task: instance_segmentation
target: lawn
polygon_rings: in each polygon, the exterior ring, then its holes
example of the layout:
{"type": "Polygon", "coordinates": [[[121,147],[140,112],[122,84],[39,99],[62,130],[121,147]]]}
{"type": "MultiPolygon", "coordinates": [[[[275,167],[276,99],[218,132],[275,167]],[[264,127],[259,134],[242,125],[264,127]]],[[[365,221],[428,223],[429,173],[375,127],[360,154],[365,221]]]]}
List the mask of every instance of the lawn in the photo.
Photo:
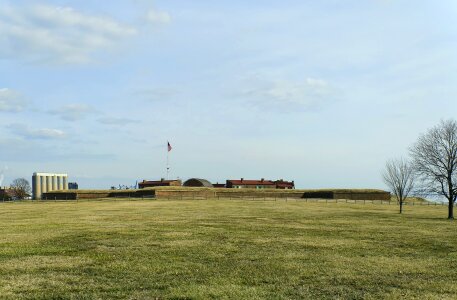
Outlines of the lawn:
{"type": "Polygon", "coordinates": [[[447,221],[446,206],[407,206],[404,215],[398,215],[396,205],[329,203],[306,203],[302,201],[170,201],[162,200],[115,201],[110,200],[90,202],[0,203],[0,298],[5,299],[208,299],[319,299],[323,298],[360,299],[399,298],[438,299],[457,299],[457,222],[447,221]]]}

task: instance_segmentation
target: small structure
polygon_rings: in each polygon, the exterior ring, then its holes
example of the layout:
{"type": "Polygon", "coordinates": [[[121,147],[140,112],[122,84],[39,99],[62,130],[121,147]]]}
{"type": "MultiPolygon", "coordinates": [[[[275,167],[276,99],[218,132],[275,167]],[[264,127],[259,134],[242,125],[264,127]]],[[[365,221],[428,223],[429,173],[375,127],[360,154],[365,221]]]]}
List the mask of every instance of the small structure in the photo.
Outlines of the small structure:
{"type": "Polygon", "coordinates": [[[69,182],[68,185],[68,189],[71,190],[78,190],[79,186],[78,187],[78,183],[74,182],[69,182]]]}
{"type": "Polygon", "coordinates": [[[261,180],[246,180],[243,178],[239,179],[241,180],[227,180],[226,183],[226,187],[229,188],[242,188],[263,189],[276,189],[276,185],[273,181],[269,180],[265,180],[263,177],[261,180]]]}
{"type": "Polygon", "coordinates": [[[192,178],[190,179],[189,179],[183,183],[183,186],[190,187],[213,187],[213,186],[208,180],[196,178],[192,178]]]}
{"type": "Polygon", "coordinates": [[[178,179],[176,180],[165,180],[163,177],[161,180],[157,181],[151,181],[143,180],[143,181],[138,183],[138,188],[141,189],[149,187],[171,186],[182,186],[182,181],[178,179]]]}
{"type": "Polygon", "coordinates": [[[219,182],[212,184],[214,188],[226,188],[226,184],[222,183],[217,183],[219,182]]]}
{"type": "Polygon", "coordinates": [[[276,189],[295,189],[294,181],[285,181],[282,179],[274,181],[274,182],[276,185],[276,189]]]}
{"type": "Polygon", "coordinates": [[[0,187],[0,200],[4,201],[6,200],[10,200],[14,198],[15,196],[13,189],[6,187],[0,187]]]}

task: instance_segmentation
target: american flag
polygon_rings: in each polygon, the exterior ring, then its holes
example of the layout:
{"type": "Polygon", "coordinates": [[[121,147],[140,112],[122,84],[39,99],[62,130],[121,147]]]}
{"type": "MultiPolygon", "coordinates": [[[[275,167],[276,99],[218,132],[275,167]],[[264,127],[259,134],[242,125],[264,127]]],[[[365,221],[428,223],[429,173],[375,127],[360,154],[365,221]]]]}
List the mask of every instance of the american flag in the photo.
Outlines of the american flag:
{"type": "Polygon", "coordinates": [[[172,149],[172,147],[169,142],[167,142],[168,150],[169,153],[172,149]]]}

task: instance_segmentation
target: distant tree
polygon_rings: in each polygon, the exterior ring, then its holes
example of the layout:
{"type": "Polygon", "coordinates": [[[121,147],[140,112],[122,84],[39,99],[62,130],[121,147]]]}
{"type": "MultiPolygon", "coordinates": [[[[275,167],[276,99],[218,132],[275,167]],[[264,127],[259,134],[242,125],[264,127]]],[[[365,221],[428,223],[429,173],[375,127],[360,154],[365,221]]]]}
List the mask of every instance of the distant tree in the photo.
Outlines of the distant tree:
{"type": "Polygon", "coordinates": [[[448,219],[454,219],[453,208],[457,195],[457,122],[454,120],[442,120],[438,125],[428,130],[425,134],[421,135],[416,143],[410,149],[414,167],[421,180],[422,190],[428,193],[444,196],[448,201],[448,219]]]}
{"type": "Polygon", "coordinates": [[[13,192],[14,197],[17,199],[23,199],[30,195],[31,191],[31,187],[28,181],[24,178],[16,178],[18,179],[14,179],[11,185],[11,188],[13,192]]]}
{"type": "Polygon", "coordinates": [[[387,161],[384,171],[382,175],[385,183],[396,197],[399,204],[400,210],[400,215],[403,211],[403,206],[404,202],[408,196],[412,191],[414,187],[415,181],[415,176],[413,168],[410,163],[403,159],[396,159],[387,161]]]}
{"type": "Polygon", "coordinates": [[[5,191],[2,194],[1,192],[0,199],[0,200],[5,201],[10,201],[11,199],[11,197],[9,193],[5,191]]]}

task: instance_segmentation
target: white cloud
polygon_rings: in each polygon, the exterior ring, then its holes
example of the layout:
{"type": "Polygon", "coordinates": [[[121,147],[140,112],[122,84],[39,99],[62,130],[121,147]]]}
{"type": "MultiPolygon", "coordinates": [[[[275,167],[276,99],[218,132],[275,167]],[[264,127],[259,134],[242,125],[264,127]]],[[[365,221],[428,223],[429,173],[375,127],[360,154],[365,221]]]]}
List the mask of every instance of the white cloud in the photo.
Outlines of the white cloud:
{"type": "Polygon", "coordinates": [[[152,23],[159,24],[166,24],[170,22],[171,20],[171,16],[166,12],[154,10],[149,10],[147,13],[146,17],[147,21],[152,23]]]}
{"type": "Polygon", "coordinates": [[[242,92],[242,96],[255,105],[261,108],[269,108],[289,111],[298,109],[305,110],[316,110],[334,101],[336,97],[335,92],[335,88],[330,85],[327,81],[315,78],[307,78],[301,81],[281,80],[268,80],[256,78],[252,78],[246,83],[250,86],[242,92]]]}
{"type": "Polygon", "coordinates": [[[0,156],[4,161],[14,162],[15,166],[25,163],[27,169],[37,164],[43,167],[42,163],[55,162],[64,162],[64,167],[65,169],[69,167],[71,162],[85,162],[90,161],[99,163],[103,161],[108,161],[112,162],[116,157],[111,153],[89,152],[85,149],[78,148],[77,145],[63,149],[50,142],[43,143],[42,139],[32,138],[25,139],[18,137],[5,139],[0,136],[0,156]]]}
{"type": "Polygon", "coordinates": [[[0,88],[0,112],[19,112],[25,109],[26,105],[27,105],[26,101],[23,100],[19,93],[13,90],[6,88],[0,88]]]}
{"type": "Polygon", "coordinates": [[[108,48],[131,36],[136,35],[136,29],[118,22],[108,17],[93,16],[81,13],[71,8],[63,7],[55,7],[44,5],[37,5],[29,7],[0,7],[0,57],[17,57],[39,61],[48,61],[62,63],[82,63],[90,61],[90,56],[99,50],[108,48]]]}
{"type": "Polygon", "coordinates": [[[12,124],[7,127],[14,133],[19,136],[29,139],[61,139],[66,137],[66,133],[59,129],[41,128],[31,128],[23,124],[12,124]]]}
{"type": "Polygon", "coordinates": [[[83,119],[88,115],[97,112],[92,107],[86,104],[74,103],[75,104],[71,104],[65,105],[57,109],[48,111],[50,114],[59,116],[62,119],[66,121],[77,121],[83,119]]]}

